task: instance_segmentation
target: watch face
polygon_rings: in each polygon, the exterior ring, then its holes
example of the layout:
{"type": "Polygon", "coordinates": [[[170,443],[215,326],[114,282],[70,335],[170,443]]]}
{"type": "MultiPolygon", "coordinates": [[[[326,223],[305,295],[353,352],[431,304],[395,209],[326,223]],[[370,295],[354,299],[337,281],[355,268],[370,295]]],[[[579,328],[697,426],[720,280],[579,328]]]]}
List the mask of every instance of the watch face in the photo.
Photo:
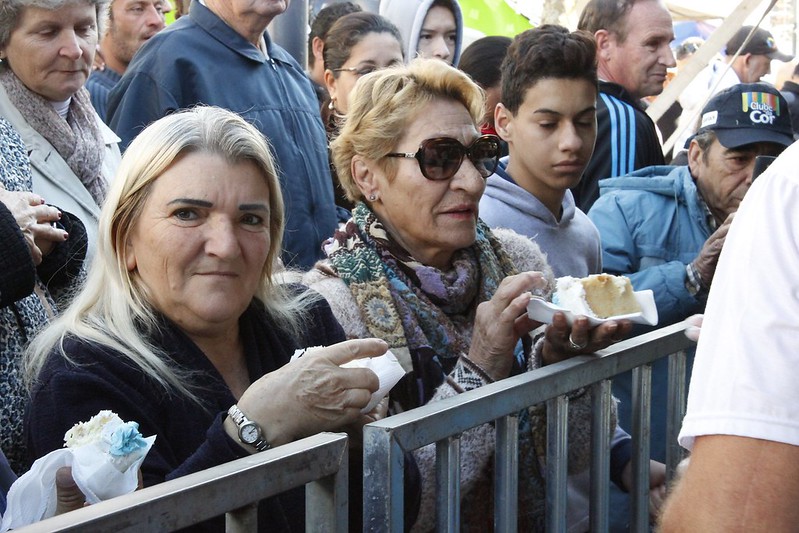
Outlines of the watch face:
{"type": "Polygon", "coordinates": [[[259,429],[255,423],[251,422],[241,425],[240,432],[240,437],[243,442],[249,444],[253,444],[259,439],[260,433],[259,429]]]}

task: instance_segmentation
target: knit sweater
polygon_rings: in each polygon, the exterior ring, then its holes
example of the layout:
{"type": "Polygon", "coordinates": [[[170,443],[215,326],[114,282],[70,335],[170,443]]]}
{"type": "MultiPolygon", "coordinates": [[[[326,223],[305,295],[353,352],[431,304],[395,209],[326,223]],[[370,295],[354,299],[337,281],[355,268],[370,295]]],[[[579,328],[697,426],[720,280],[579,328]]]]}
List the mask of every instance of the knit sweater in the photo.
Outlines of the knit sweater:
{"type": "MultiPolygon", "coordinates": [[[[462,527],[464,531],[487,531],[493,528],[493,454],[495,438],[493,424],[486,424],[470,430],[461,435],[461,507],[463,514],[462,527]]],[[[528,427],[521,429],[519,444],[519,523],[524,530],[540,530],[543,526],[545,499],[542,490],[543,472],[537,456],[541,444],[530,431],[545,414],[544,409],[532,409],[528,427]]],[[[319,266],[305,275],[304,282],[324,296],[330,303],[334,314],[342,325],[348,338],[371,337],[355,300],[344,282],[337,277],[329,275],[329,266],[319,266]]],[[[569,468],[572,473],[587,469],[590,456],[590,395],[580,392],[570,399],[569,434],[569,468]]],[[[435,528],[435,445],[430,445],[414,452],[422,480],[422,492],[418,518],[413,527],[414,531],[429,531],[435,528]]],[[[494,233],[519,271],[541,271],[551,281],[552,271],[535,242],[508,230],[499,230],[494,233]]],[[[471,390],[488,384],[483,374],[461,359],[450,374],[450,378],[463,390],[471,390]]],[[[431,402],[458,395],[458,391],[445,381],[436,391],[431,402]]],[[[539,367],[541,362],[538,357],[528,356],[525,363],[528,371],[539,367]]]]}

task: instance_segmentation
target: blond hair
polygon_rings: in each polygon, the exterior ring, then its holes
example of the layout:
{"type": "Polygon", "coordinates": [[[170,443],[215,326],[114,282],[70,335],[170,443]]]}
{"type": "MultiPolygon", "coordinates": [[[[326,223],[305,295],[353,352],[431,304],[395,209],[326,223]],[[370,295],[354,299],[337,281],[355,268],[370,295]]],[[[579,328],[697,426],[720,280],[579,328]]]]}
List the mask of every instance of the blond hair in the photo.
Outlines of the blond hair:
{"type": "Polygon", "coordinates": [[[383,157],[393,151],[406,128],[428,103],[438,98],[452,99],[464,104],[476,125],[481,121],[484,113],[485,100],[484,91],[464,73],[437,59],[415,59],[410,64],[383,69],[367,75],[357,82],[349,98],[349,111],[339,134],[330,146],[333,161],[341,184],[348,198],[352,201],[362,200],[363,196],[353,178],[351,170],[351,160],[356,154],[377,162],[391,180],[396,174],[396,160],[383,157]]]}
{"type": "Polygon", "coordinates": [[[178,159],[190,153],[202,152],[221,156],[230,163],[251,162],[259,169],[269,189],[269,229],[271,245],[255,297],[263,302],[267,313],[290,334],[298,334],[302,325],[301,311],[313,297],[307,294],[293,297],[281,283],[272,280],[279,261],[284,225],[284,206],[276,171],[268,142],[259,131],[235,113],[216,107],[197,107],[166,116],[147,127],[130,145],[126,151],[101,213],[98,248],[85,285],[62,315],[36,337],[27,351],[24,363],[27,384],[30,388],[54,349],[59,349],[64,357],[63,340],[72,337],[107,346],[126,357],[146,374],[167,389],[175,388],[196,400],[188,374],[176,370],[160,347],[146,340],[158,329],[158,316],[148,299],[146,289],[137,272],[128,270],[126,263],[126,245],[156,180],[178,159]]]}

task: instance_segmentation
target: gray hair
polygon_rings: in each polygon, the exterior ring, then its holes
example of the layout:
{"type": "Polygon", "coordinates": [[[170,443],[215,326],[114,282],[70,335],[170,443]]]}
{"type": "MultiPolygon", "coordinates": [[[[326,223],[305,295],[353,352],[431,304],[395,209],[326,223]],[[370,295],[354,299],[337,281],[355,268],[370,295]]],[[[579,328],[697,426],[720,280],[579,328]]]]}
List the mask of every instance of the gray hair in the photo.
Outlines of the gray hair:
{"type": "Polygon", "coordinates": [[[256,128],[234,113],[217,107],[196,107],[163,117],[146,128],[127,148],[103,207],[99,222],[98,248],[85,285],[65,311],[31,343],[25,358],[25,375],[28,386],[32,386],[48,357],[70,336],[106,346],[118,352],[144,373],[167,389],[176,389],[200,403],[198,397],[192,391],[191,376],[174,368],[160,346],[155,346],[147,340],[159,327],[157,316],[138,273],[129,271],[126,262],[126,245],[155,182],[173,163],[186,154],[200,152],[219,155],[232,164],[249,161],[258,168],[269,189],[269,229],[271,244],[255,297],[263,303],[267,313],[289,334],[297,335],[303,325],[301,312],[314,297],[306,293],[296,296],[285,286],[272,279],[278,269],[284,225],[284,205],[276,170],[267,140],[256,128]]]}
{"type": "Polygon", "coordinates": [[[705,164],[707,164],[709,159],[708,158],[710,147],[718,138],[713,130],[706,129],[700,131],[693,136],[692,140],[695,141],[702,152],[702,157],[705,164]]]}
{"type": "Polygon", "coordinates": [[[34,7],[49,10],[56,10],[68,5],[80,3],[84,3],[95,6],[97,18],[97,34],[99,39],[103,34],[108,14],[108,7],[111,0],[0,0],[0,47],[5,47],[7,44],[12,32],[16,29],[23,11],[29,7],[34,7]]]}

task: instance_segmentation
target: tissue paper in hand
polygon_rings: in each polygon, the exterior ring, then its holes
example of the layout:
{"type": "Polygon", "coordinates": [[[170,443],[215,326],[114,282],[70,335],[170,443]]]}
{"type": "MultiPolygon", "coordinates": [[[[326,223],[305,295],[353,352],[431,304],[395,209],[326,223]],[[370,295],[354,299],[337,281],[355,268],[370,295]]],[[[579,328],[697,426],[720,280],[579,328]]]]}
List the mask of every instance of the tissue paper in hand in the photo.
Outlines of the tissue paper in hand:
{"type": "Polygon", "coordinates": [[[74,480],[90,504],[134,491],[138,484],[138,469],[155,440],[155,435],[144,439],[139,432],[137,423],[124,421],[111,411],[103,410],[87,422],[77,424],[65,434],[65,449],[56,450],[35,461],[31,469],[16,481],[11,487],[8,494],[6,514],[2,518],[0,532],[18,528],[55,515],[56,504],[55,474],[58,469],[64,466],[71,466],[74,480]]]}

